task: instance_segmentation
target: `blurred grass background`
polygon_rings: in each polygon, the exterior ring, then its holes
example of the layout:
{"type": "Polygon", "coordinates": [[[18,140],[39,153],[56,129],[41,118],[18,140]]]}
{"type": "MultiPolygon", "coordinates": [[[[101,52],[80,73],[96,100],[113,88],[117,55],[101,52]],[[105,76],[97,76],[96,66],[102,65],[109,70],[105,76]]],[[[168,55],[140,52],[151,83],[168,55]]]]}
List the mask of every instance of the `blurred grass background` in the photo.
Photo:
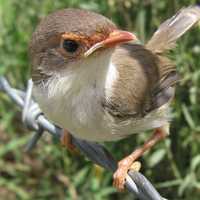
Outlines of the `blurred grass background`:
{"type": "MultiPolygon", "coordinates": [[[[81,155],[72,155],[51,138],[47,136],[42,139],[35,150],[30,154],[24,153],[24,146],[30,137],[31,132],[25,129],[22,124],[20,111],[5,94],[0,94],[0,200],[23,200],[28,199],[47,200],[83,200],[87,199],[92,200],[133,199],[128,193],[119,194],[112,187],[112,174],[95,166],[81,155]]],[[[182,79],[177,88],[176,97],[172,107],[173,119],[170,137],[157,145],[152,151],[145,154],[141,160],[143,165],[142,171],[154,184],[163,196],[171,200],[200,200],[200,111],[199,107],[200,97],[200,25],[187,34],[178,42],[178,46],[169,56],[174,60],[181,75],[182,79]]],[[[0,74],[4,74],[14,86],[22,89],[26,87],[26,82],[30,76],[30,70],[27,52],[27,47],[32,33],[40,19],[55,10],[68,7],[78,7],[99,12],[113,20],[122,28],[136,32],[139,38],[144,42],[149,38],[163,20],[171,16],[181,7],[196,3],[196,1],[190,0],[177,1],[173,0],[103,0],[36,0],[32,1],[26,0],[0,0],[0,74]]],[[[118,142],[106,144],[110,150],[118,160],[130,152],[137,146],[141,144],[148,138],[150,134],[141,134],[118,142]]]]}

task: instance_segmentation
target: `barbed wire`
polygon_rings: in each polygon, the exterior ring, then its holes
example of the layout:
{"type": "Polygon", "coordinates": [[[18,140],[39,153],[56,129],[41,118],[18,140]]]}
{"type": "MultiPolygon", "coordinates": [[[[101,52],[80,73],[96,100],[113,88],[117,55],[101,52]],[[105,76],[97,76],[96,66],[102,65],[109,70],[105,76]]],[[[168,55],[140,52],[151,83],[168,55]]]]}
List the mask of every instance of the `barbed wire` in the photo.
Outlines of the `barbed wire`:
{"type": "MultiPolygon", "coordinates": [[[[26,147],[26,151],[30,151],[34,148],[41,137],[44,133],[46,131],[56,138],[61,138],[63,131],[61,128],[53,124],[47,120],[42,112],[39,107],[37,103],[32,100],[32,90],[33,84],[31,80],[28,81],[27,87],[26,91],[19,90],[11,87],[11,86],[5,77],[0,76],[0,90],[8,95],[22,110],[22,120],[23,124],[31,130],[35,130],[35,133],[29,142],[26,147]]],[[[93,162],[98,165],[112,172],[114,172],[117,168],[117,163],[114,159],[112,155],[107,151],[105,147],[97,143],[85,141],[80,139],[78,139],[72,136],[72,144],[76,146],[79,150],[93,162]]],[[[139,172],[133,171],[129,171],[127,176],[125,185],[128,190],[141,200],[164,200],[147,178],[139,172]]]]}

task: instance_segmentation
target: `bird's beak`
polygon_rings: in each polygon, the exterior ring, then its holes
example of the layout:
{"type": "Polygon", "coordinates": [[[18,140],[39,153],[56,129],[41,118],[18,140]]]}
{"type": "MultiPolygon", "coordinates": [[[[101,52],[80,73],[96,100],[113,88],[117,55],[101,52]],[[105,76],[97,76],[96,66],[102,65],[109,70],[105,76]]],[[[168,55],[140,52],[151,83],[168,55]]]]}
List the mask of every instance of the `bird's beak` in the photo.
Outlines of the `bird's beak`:
{"type": "Polygon", "coordinates": [[[110,33],[110,34],[106,39],[102,41],[97,43],[90,48],[90,49],[85,52],[84,56],[87,57],[97,50],[97,49],[102,48],[107,48],[112,47],[120,43],[122,43],[134,40],[138,40],[136,36],[133,34],[129,32],[125,31],[118,30],[114,30],[114,31],[110,33]]]}

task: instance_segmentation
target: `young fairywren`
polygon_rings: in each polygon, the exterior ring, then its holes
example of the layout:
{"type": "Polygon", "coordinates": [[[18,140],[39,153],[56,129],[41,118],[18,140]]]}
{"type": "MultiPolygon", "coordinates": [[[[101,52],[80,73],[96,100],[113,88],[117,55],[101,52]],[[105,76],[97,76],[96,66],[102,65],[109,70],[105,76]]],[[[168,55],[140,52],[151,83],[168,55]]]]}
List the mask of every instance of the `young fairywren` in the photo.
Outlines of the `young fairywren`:
{"type": "Polygon", "coordinates": [[[76,9],[66,9],[57,11],[44,18],[38,26],[33,34],[29,49],[32,67],[32,79],[34,83],[34,96],[46,116],[56,124],[67,130],[76,137],[86,140],[100,142],[118,140],[150,129],[154,129],[154,134],[144,145],[122,160],[118,164],[118,168],[114,174],[114,184],[119,190],[123,189],[126,175],[133,162],[141,156],[146,150],[151,148],[155,143],[166,136],[169,132],[169,121],[170,119],[169,108],[170,103],[174,96],[175,87],[178,77],[175,65],[163,54],[168,50],[174,47],[176,40],[194,25],[200,18],[200,6],[192,6],[181,10],[174,16],[163,23],[158,29],[146,45],[138,44],[136,36],[130,32],[119,30],[113,22],[101,15],[88,11],[76,9]]]}

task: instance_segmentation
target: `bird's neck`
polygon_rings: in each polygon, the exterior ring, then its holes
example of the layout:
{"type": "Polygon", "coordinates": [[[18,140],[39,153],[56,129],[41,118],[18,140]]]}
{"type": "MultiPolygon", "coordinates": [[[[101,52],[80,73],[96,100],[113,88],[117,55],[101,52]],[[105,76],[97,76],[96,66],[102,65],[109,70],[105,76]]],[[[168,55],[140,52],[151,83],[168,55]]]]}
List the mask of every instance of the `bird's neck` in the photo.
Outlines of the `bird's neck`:
{"type": "Polygon", "coordinates": [[[52,98],[57,96],[58,94],[62,96],[73,94],[78,94],[78,93],[94,91],[94,90],[102,95],[108,90],[110,91],[113,82],[117,76],[117,72],[115,66],[112,62],[111,57],[112,57],[113,49],[102,52],[100,52],[99,55],[95,55],[82,61],[81,60],[73,64],[69,67],[62,71],[55,74],[46,82],[45,86],[41,85],[40,89],[44,90],[48,97],[48,98],[52,98]]]}

